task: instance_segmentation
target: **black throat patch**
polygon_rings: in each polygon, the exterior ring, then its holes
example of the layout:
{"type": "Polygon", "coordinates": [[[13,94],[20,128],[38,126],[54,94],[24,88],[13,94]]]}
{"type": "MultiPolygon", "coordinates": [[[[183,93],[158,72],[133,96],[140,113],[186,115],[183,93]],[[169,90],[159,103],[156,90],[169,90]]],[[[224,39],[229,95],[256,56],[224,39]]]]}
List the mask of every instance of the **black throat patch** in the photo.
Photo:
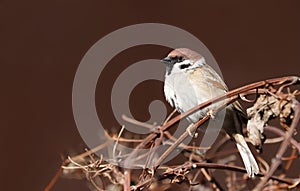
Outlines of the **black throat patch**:
{"type": "Polygon", "coordinates": [[[174,66],[174,64],[172,63],[168,63],[166,66],[167,75],[170,75],[172,70],[174,66]]]}

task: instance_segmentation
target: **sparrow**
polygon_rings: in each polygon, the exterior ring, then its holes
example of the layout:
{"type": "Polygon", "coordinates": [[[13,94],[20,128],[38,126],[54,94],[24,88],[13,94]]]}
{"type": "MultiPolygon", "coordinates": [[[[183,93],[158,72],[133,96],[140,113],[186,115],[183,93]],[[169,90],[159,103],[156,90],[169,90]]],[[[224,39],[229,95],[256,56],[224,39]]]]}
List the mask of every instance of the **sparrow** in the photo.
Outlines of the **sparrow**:
{"type": "MultiPolygon", "coordinates": [[[[166,70],[164,86],[164,92],[167,102],[173,107],[175,107],[178,112],[183,113],[196,106],[210,99],[226,93],[228,89],[225,83],[215,70],[207,64],[203,56],[192,50],[185,48],[178,48],[171,51],[168,56],[161,60],[166,66],[166,70]]],[[[222,127],[235,143],[240,154],[249,177],[254,177],[254,175],[259,173],[259,168],[257,163],[247,144],[243,135],[242,128],[243,123],[247,123],[247,118],[240,105],[237,101],[225,107],[226,112],[224,122],[222,127]]],[[[207,114],[207,112],[214,106],[210,106],[210,108],[202,109],[186,117],[188,121],[193,124],[197,122],[207,114]]]]}

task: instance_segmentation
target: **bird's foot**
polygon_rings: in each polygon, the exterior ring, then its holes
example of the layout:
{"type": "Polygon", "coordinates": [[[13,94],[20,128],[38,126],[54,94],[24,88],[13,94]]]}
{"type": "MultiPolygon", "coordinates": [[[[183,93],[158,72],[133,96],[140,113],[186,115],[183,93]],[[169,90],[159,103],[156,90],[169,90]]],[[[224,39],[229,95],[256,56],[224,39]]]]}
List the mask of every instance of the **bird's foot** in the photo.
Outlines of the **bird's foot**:
{"type": "Polygon", "coordinates": [[[187,128],[186,130],[189,135],[189,136],[193,137],[194,135],[193,131],[192,133],[191,130],[191,129],[194,125],[194,123],[191,123],[187,128]]]}
{"type": "Polygon", "coordinates": [[[213,110],[210,110],[206,113],[211,117],[209,118],[214,119],[215,118],[215,114],[214,114],[213,110]]]}

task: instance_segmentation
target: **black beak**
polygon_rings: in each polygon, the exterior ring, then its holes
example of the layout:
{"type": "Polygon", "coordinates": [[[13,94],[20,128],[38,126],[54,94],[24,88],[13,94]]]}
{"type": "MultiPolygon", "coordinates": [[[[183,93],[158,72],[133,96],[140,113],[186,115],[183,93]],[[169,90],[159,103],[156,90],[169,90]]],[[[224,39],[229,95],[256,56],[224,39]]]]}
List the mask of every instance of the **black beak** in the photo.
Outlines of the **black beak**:
{"type": "Polygon", "coordinates": [[[165,64],[170,64],[172,61],[173,60],[169,57],[166,57],[160,61],[163,62],[165,64]]]}

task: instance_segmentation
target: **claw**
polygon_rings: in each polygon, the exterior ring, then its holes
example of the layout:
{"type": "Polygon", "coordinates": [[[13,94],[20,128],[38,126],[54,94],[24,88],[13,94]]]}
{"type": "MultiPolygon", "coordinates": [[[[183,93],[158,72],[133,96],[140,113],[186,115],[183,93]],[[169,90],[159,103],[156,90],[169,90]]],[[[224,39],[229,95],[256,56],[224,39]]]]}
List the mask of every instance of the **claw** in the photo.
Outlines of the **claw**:
{"type": "Polygon", "coordinates": [[[193,132],[191,132],[191,128],[192,128],[194,124],[192,122],[187,128],[186,130],[189,135],[189,136],[193,137],[193,135],[194,137],[193,132]]]}
{"type": "Polygon", "coordinates": [[[214,119],[215,117],[213,110],[209,110],[207,114],[209,115],[211,119],[214,119]]]}

